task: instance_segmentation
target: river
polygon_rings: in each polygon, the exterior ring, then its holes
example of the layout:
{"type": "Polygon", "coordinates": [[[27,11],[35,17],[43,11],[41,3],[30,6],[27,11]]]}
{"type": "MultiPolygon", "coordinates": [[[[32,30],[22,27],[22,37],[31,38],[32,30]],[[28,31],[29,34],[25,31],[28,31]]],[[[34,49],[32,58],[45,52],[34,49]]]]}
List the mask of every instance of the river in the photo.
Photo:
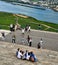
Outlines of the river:
{"type": "Polygon", "coordinates": [[[18,5],[13,5],[13,4],[2,1],[0,1],[0,11],[5,12],[14,13],[19,14],[23,14],[29,16],[30,16],[39,20],[49,22],[58,24],[58,12],[56,12],[50,9],[46,8],[45,10],[32,8],[18,5]]]}

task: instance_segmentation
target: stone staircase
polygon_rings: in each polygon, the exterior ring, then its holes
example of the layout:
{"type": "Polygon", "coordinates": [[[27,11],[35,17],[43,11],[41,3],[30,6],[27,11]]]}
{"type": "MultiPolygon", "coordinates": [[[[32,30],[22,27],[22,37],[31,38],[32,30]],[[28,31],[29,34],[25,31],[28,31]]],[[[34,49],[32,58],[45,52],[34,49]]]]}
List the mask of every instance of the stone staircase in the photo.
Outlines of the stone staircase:
{"type": "Polygon", "coordinates": [[[9,43],[7,42],[1,42],[0,40],[0,65],[58,65],[58,52],[44,49],[37,49],[35,48],[22,45],[9,43]],[[38,62],[32,62],[24,60],[18,59],[17,59],[15,55],[17,48],[19,48],[25,51],[26,50],[33,51],[36,56],[37,56],[38,60],[38,62]]]}

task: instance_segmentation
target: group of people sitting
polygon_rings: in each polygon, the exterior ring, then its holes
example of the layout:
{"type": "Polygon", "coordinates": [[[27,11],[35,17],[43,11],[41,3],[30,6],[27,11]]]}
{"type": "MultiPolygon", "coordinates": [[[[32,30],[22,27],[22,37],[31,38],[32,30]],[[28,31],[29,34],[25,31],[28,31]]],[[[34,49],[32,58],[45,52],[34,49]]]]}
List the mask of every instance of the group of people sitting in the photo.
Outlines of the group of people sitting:
{"type": "Polygon", "coordinates": [[[29,53],[27,49],[25,52],[21,50],[18,48],[16,53],[16,57],[19,59],[28,60],[34,62],[38,61],[37,60],[36,56],[35,55],[32,51],[30,52],[29,53]]]}

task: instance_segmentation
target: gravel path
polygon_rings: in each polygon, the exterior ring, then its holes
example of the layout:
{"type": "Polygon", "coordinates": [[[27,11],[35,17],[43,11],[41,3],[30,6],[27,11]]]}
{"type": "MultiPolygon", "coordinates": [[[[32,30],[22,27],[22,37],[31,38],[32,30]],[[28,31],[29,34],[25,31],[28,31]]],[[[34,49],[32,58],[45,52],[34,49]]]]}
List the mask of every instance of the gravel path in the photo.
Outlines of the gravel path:
{"type": "MultiPolygon", "coordinates": [[[[33,41],[32,40],[32,45],[33,47],[37,47],[37,45],[41,38],[43,39],[43,48],[46,49],[57,51],[58,51],[58,33],[51,32],[43,31],[35,30],[31,30],[31,32],[25,32],[24,38],[25,44],[25,45],[29,45],[28,44],[26,40],[27,36],[30,35],[31,36],[33,41]]],[[[5,41],[7,42],[11,42],[12,40],[12,35],[15,34],[16,36],[16,43],[21,44],[23,44],[21,42],[22,38],[22,34],[20,30],[18,30],[10,34],[6,35],[5,41]]]]}

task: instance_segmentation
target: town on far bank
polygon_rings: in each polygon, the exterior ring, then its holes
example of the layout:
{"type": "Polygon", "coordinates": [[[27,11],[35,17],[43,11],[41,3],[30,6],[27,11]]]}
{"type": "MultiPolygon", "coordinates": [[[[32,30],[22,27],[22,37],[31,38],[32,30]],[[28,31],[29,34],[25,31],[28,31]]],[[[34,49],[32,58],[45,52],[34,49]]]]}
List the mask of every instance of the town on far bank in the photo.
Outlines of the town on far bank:
{"type": "Polygon", "coordinates": [[[0,0],[2,1],[13,2],[11,3],[15,2],[20,3],[33,5],[42,6],[47,8],[51,8],[53,10],[58,12],[58,0],[0,0]]]}

